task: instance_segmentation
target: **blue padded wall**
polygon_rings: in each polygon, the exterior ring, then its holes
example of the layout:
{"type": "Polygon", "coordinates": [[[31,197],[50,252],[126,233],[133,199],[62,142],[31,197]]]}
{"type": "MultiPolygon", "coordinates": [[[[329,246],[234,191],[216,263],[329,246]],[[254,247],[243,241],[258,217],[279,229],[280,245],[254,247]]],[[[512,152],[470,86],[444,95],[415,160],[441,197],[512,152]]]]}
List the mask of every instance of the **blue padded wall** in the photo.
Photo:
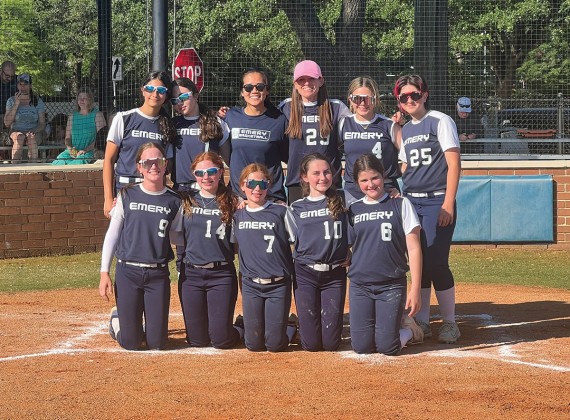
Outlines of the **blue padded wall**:
{"type": "Polygon", "coordinates": [[[538,175],[534,176],[466,176],[461,179],[457,197],[458,218],[453,241],[459,242],[552,242],[554,233],[553,218],[553,181],[551,175],[538,175]]]}

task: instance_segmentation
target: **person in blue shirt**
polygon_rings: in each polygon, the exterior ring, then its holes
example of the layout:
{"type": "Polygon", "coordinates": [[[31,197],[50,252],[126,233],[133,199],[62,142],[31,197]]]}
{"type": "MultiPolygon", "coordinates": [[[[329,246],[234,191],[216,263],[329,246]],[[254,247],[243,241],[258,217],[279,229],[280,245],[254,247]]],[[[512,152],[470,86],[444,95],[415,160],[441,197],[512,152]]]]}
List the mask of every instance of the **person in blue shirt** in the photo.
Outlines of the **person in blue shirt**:
{"type": "Polygon", "coordinates": [[[449,256],[453,234],[456,223],[456,199],[461,169],[460,146],[456,126],[452,118],[444,113],[430,109],[428,85],[424,78],[418,75],[409,75],[398,78],[394,88],[394,95],[398,100],[400,110],[412,118],[402,129],[402,144],[399,155],[402,166],[403,195],[409,199],[418,214],[422,228],[421,234],[423,258],[422,286],[421,291],[422,308],[416,316],[416,321],[423,328],[425,337],[432,337],[431,328],[429,323],[431,287],[433,283],[443,323],[439,331],[438,341],[445,343],[455,343],[461,335],[455,316],[455,293],[454,278],[449,266],[449,256]]]}
{"type": "Polygon", "coordinates": [[[176,135],[175,129],[163,106],[170,97],[169,87],[172,80],[167,72],[160,71],[153,71],[145,78],[140,88],[144,101],[141,107],[122,112],[118,112],[114,117],[109,129],[103,165],[104,211],[105,216],[109,217],[115,195],[120,188],[131,183],[137,183],[143,181],[133,162],[138,150],[141,145],[149,141],[164,147],[166,152],[165,158],[171,160],[173,155],[171,144],[176,135]]]}
{"type": "Polygon", "coordinates": [[[270,87],[268,76],[263,70],[253,68],[245,71],[242,75],[241,95],[245,103],[245,107],[240,106],[231,108],[225,115],[225,120],[230,130],[230,140],[221,145],[221,153],[225,160],[229,161],[230,173],[230,183],[234,192],[245,199],[239,180],[242,170],[251,163],[257,163],[265,165],[270,173],[272,181],[268,193],[268,198],[272,200],[285,201],[284,176],[281,162],[287,162],[288,156],[288,138],[285,132],[287,128],[287,119],[271,102],[269,97],[270,87]]]}

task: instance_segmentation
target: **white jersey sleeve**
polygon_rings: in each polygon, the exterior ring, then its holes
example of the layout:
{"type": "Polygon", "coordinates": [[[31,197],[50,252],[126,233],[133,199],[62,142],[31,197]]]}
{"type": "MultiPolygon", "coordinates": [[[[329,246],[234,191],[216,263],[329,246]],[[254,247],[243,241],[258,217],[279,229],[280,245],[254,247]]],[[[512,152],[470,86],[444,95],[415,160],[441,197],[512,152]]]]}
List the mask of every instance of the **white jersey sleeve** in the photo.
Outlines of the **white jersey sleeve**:
{"type": "Polygon", "coordinates": [[[438,131],[437,136],[440,143],[441,147],[444,152],[451,148],[458,148],[460,147],[458,135],[456,125],[452,118],[446,115],[440,119],[438,126],[438,131]]]}
{"type": "Polygon", "coordinates": [[[111,123],[108,134],[107,141],[111,141],[118,147],[121,143],[123,138],[124,132],[124,121],[122,117],[122,113],[118,112],[114,117],[111,123]]]}
{"type": "Polygon", "coordinates": [[[412,232],[415,227],[420,226],[419,219],[415,210],[411,203],[406,197],[402,197],[402,218],[404,231],[406,235],[412,232]]]}

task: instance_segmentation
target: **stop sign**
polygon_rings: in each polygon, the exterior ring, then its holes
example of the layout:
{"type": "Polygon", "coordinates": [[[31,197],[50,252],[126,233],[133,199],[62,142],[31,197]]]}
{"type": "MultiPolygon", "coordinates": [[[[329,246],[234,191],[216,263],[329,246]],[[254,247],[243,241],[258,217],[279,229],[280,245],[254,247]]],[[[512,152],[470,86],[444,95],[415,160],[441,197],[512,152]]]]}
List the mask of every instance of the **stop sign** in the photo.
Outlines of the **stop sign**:
{"type": "Polygon", "coordinates": [[[200,92],[204,86],[204,78],[203,63],[201,59],[194,48],[183,48],[178,53],[173,63],[173,69],[172,71],[174,79],[181,77],[186,77],[192,80],[200,92]]]}

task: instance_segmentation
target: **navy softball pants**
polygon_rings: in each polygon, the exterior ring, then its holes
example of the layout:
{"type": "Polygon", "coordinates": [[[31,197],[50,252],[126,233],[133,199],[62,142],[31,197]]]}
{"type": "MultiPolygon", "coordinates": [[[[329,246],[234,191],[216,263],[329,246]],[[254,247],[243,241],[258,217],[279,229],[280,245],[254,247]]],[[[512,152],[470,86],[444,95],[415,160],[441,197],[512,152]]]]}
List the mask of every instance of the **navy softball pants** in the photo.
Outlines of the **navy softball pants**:
{"type": "Polygon", "coordinates": [[[431,288],[432,282],[435,290],[440,291],[451,289],[454,285],[454,278],[449,267],[449,257],[452,239],[456,223],[457,213],[455,204],[454,218],[453,223],[445,227],[438,226],[437,222],[440,210],[444,200],[445,195],[428,198],[420,198],[407,196],[417,212],[422,229],[420,235],[423,255],[422,288],[431,288]]]}
{"type": "Polygon", "coordinates": [[[233,321],[235,306],[237,299],[237,276],[233,264],[210,269],[195,268],[185,263],[180,267],[184,268],[179,281],[179,295],[183,312],[186,329],[187,342],[192,346],[203,347],[211,345],[216,348],[225,349],[234,346],[239,340],[239,332],[233,328],[233,321]]]}
{"type": "Polygon", "coordinates": [[[243,276],[242,287],[242,302],[245,333],[245,346],[252,351],[265,351],[276,352],[285,350],[288,346],[289,340],[286,334],[287,322],[291,304],[291,278],[286,278],[276,283],[268,284],[259,284],[254,282],[249,278],[243,276]]]}
{"type": "Polygon", "coordinates": [[[351,282],[349,290],[350,316],[350,327],[352,347],[356,353],[364,354],[377,352],[387,355],[395,355],[399,353],[401,346],[399,333],[406,295],[406,278],[397,281],[382,284],[358,284],[351,282]]]}
{"type": "Polygon", "coordinates": [[[147,347],[151,349],[160,349],[164,347],[167,341],[170,294],[170,282],[168,266],[161,268],[145,268],[128,265],[123,262],[117,262],[115,280],[115,291],[120,330],[116,337],[119,344],[124,348],[130,350],[136,350],[141,347],[144,336],[142,321],[144,313],[147,347]]]}
{"type": "Polygon", "coordinates": [[[294,290],[302,348],[308,351],[318,351],[322,350],[333,351],[340,347],[343,325],[343,317],[346,294],[346,268],[341,267],[325,272],[320,272],[296,262],[295,267],[295,279],[294,290]]]}

